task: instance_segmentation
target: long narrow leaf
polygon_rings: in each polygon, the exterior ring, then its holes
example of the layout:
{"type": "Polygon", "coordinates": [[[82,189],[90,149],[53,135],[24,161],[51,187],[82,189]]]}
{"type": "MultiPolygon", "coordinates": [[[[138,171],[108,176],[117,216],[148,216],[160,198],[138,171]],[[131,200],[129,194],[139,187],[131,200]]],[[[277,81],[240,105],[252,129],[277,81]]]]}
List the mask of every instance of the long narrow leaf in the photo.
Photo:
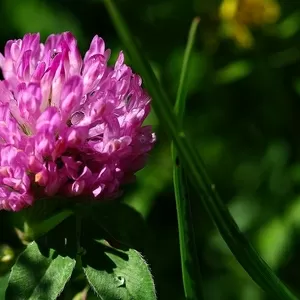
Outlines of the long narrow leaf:
{"type": "Polygon", "coordinates": [[[193,21],[191,25],[188,37],[188,39],[184,55],[181,73],[180,76],[179,84],[176,96],[175,109],[175,114],[177,115],[180,126],[183,121],[184,114],[185,110],[185,106],[188,89],[187,83],[188,75],[188,70],[190,59],[191,54],[195,40],[198,24],[199,26],[200,18],[196,17],[193,21]]]}
{"type": "MultiPolygon", "coordinates": [[[[171,146],[173,165],[173,176],[176,205],[178,225],[181,260],[182,275],[184,290],[186,299],[203,299],[201,287],[201,279],[194,233],[190,203],[185,190],[185,175],[182,166],[179,162],[179,158],[173,141],[171,146]]],[[[184,114],[187,92],[187,81],[189,60],[194,42],[198,25],[200,20],[199,18],[195,18],[191,26],[188,38],[187,46],[185,51],[178,89],[176,99],[175,108],[175,112],[178,118],[178,122],[182,123],[184,114]]]]}
{"type": "Polygon", "coordinates": [[[270,295],[275,299],[297,299],[278,278],[258,254],[246,238],[240,231],[225,205],[224,205],[216,191],[215,186],[208,177],[205,167],[199,155],[194,148],[192,143],[186,136],[183,130],[181,130],[169,100],[154,74],[149,64],[142,53],[137,46],[126,24],[112,0],[103,0],[106,6],[114,23],[119,35],[123,42],[137,71],[142,75],[146,86],[153,99],[152,103],[157,115],[166,131],[172,138],[191,180],[199,195],[203,205],[215,223],[227,244],[236,258],[256,283],[270,295]]]}

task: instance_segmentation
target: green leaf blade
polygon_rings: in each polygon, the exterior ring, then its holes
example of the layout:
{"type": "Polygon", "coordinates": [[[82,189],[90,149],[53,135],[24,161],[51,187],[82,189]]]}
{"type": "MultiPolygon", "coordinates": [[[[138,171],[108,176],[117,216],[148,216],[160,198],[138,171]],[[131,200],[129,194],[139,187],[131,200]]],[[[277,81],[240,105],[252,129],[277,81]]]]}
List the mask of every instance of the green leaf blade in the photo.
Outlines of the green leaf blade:
{"type": "Polygon", "coordinates": [[[188,91],[188,75],[190,60],[191,55],[196,36],[197,28],[199,24],[201,18],[197,17],[192,21],[192,22],[189,33],[186,47],[183,60],[182,68],[180,76],[179,84],[176,96],[175,109],[175,113],[177,116],[180,124],[182,123],[184,115],[185,109],[186,100],[188,91]]]}
{"type": "Polygon", "coordinates": [[[182,275],[185,295],[186,299],[203,299],[203,294],[201,286],[201,274],[197,254],[197,250],[192,219],[191,206],[185,190],[186,186],[186,178],[182,166],[177,164],[177,153],[173,143],[171,148],[174,166],[173,173],[174,188],[176,204],[179,237],[181,261],[182,275]]]}
{"type": "MultiPolygon", "coordinates": [[[[187,299],[203,299],[203,293],[201,287],[201,276],[197,254],[197,249],[196,245],[192,220],[191,205],[189,199],[186,194],[186,176],[176,149],[172,141],[171,149],[173,164],[173,178],[176,206],[178,226],[179,238],[181,261],[182,275],[185,297],[187,299]]],[[[182,66],[174,110],[179,122],[180,126],[182,126],[188,90],[187,84],[189,63],[192,50],[195,40],[198,25],[200,21],[200,18],[195,18],[192,23],[190,29],[182,66]]]]}
{"type": "Polygon", "coordinates": [[[87,254],[82,257],[82,263],[84,272],[89,283],[99,298],[103,300],[155,300],[156,296],[154,284],[152,277],[147,264],[140,254],[133,249],[121,250],[108,246],[103,242],[96,242],[85,249],[87,254]]]}
{"type": "Polygon", "coordinates": [[[35,242],[31,242],[19,257],[10,274],[8,286],[6,292],[6,299],[30,300],[43,299],[55,300],[60,294],[70,278],[76,263],[75,260],[67,256],[64,257],[56,253],[56,251],[52,249],[49,250],[46,256],[41,251],[37,243],[35,242]]]}

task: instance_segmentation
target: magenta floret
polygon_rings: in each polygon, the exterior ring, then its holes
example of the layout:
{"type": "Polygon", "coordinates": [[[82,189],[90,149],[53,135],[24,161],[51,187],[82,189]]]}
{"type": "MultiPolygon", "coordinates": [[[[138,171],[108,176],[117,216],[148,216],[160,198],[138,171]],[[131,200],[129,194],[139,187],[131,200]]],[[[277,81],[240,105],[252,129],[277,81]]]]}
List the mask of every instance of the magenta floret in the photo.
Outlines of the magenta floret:
{"type": "Polygon", "coordinates": [[[155,136],[150,126],[142,125],[150,110],[150,98],[143,89],[141,78],[132,72],[131,68],[124,64],[124,56],[122,51],[113,67],[107,65],[111,50],[106,50],[104,42],[98,35],[94,37],[88,50],[82,60],[76,40],[70,32],[65,33],[49,36],[45,44],[40,43],[39,34],[26,34],[23,39],[8,41],[5,47],[4,55],[0,54],[0,65],[4,79],[0,84],[0,209],[18,211],[33,203],[37,198],[58,195],[64,195],[69,197],[82,195],[88,198],[98,200],[116,197],[120,191],[120,185],[133,179],[135,172],[144,167],[145,160],[155,141],[155,136]]]}

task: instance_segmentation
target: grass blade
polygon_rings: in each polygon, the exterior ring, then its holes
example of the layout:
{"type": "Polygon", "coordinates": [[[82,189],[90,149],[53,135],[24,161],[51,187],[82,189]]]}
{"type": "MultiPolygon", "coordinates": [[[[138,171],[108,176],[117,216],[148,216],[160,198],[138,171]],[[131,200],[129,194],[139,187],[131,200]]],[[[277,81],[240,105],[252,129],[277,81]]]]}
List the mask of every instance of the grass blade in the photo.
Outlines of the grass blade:
{"type": "Polygon", "coordinates": [[[257,284],[271,296],[275,299],[298,299],[292,293],[279,279],[259,255],[239,229],[228,210],[221,200],[207,173],[203,162],[193,146],[192,142],[188,139],[178,123],[167,95],[155,76],[148,62],[137,46],[126,24],[114,3],[112,0],[103,0],[106,6],[119,35],[125,46],[136,69],[141,75],[149,92],[153,99],[152,104],[159,119],[162,125],[173,140],[186,170],[188,170],[188,176],[198,192],[202,204],[205,208],[216,225],[227,244],[236,258],[243,267],[257,284]]]}
{"type": "MultiPolygon", "coordinates": [[[[191,210],[189,199],[185,191],[186,179],[182,165],[179,163],[179,159],[176,148],[172,142],[171,147],[173,166],[173,177],[176,205],[178,225],[181,261],[182,275],[185,297],[187,299],[203,299],[202,289],[201,288],[201,278],[197,254],[191,210]]],[[[185,51],[176,99],[175,108],[174,110],[180,124],[183,122],[183,119],[187,94],[187,81],[189,60],[194,42],[198,25],[200,20],[199,18],[195,18],[192,22],[185,51]]]]}
{"type": "Polygon", "coordinates": [[[175,108],[174,110],[180,124],[182,123],[185,110],[185,106],[188,89],[187,82],[188,74],[188,70],[190,58],[196,35],[198,24],[199,26],[200,18],[196,17],[193,21],[191,25],[188,37],[188,39],[184,55],[181,73],[180,76],[179,84],[176,96],[175,108]]]}

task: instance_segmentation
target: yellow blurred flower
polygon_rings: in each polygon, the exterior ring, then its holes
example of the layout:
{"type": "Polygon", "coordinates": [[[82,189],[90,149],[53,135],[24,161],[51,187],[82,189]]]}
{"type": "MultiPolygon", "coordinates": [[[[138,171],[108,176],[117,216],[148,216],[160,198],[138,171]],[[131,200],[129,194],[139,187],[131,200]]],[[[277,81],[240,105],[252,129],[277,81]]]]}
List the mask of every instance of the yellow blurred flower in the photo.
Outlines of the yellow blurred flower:
{"type": "Polygon", "coordinates": [[[266,24],[271,24],[277,21],[280,15],[280,6],[276,0],[223,0],[219,10],[219,14],[220,18],[223,22],[223,26],[224,32],[227,36],[232,38],[241,46],[247,48],[251,47],[253,44],[253,37],[249,28],[260,27],[266,24]]]}

